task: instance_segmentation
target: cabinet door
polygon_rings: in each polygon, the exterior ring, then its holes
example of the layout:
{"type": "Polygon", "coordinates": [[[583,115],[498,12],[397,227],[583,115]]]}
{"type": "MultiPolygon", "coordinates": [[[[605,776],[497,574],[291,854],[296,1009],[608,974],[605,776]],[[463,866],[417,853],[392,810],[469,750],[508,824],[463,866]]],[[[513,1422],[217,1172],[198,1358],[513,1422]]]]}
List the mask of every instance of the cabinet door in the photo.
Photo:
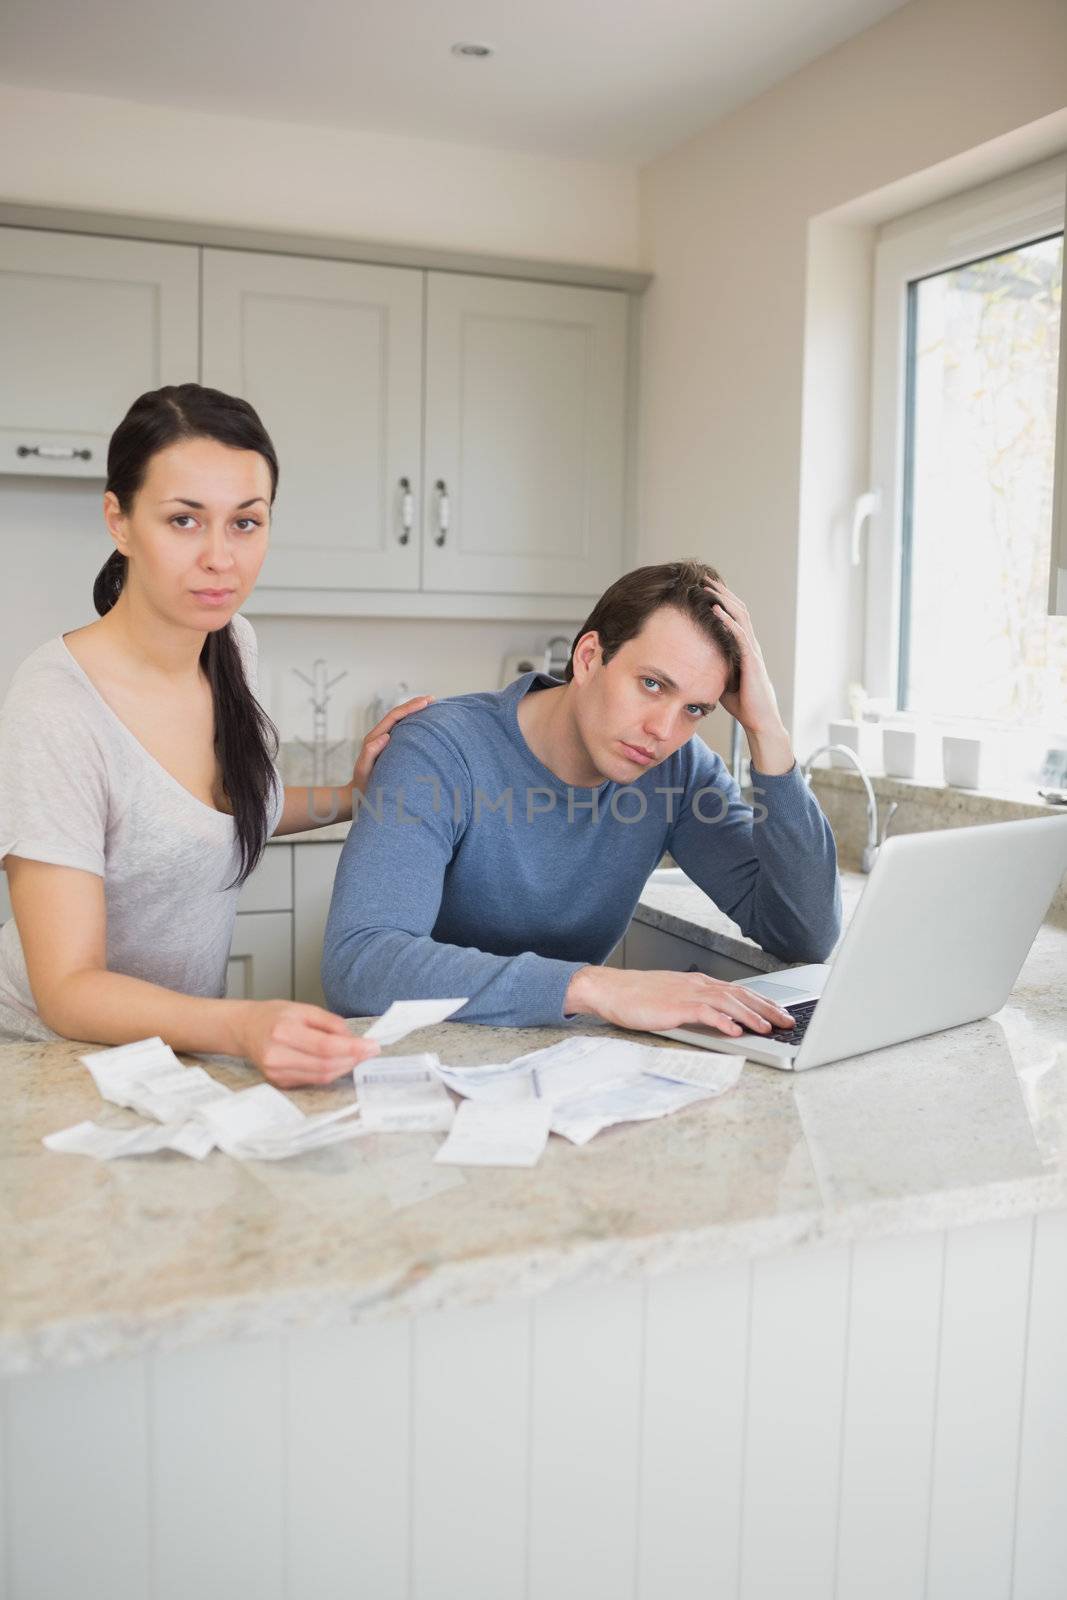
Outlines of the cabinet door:
{"type": "Polygon", "coordinates": [[[422,274],[415,270],[211,249],[203,251],[203,382],[244,397],[255,406],[275,444],[281,469],[269,551],[259,584],[271,588],[417,588],[419,579],[419,496],[422,366],[422,274]],[[410,509],[411,529],[404,527],[405,509],[410,509]]]}
{"type": "Polygon", "coordinates": [[[198,251],[195,247],[138,242],[14,228],[0,230],[0,473],[104,478],[108,438],[138,394],[161,386],[196,380],[198,369],[198,251]]]}
{"type": "Polygon", "coordinates": [[[622,293],[432,272],[428,280],[425,493],[423,584],[427,590],[596,595],[620,574],[623,532],[627,297],[622,293]]]}
{"type": "Polygon", "coordinates": [[[270,843],[264,850],[257,866],[241,888],[237,907],[238,913],[288,911],[292,910],[292,870],[293,846],[279,843],[270,843]]]}
{"type": "Polygon", "coordinates": [[[325,1001],[320,978],[324,933],[334,881],[342,849],[341,843],[313,843],[294,846],[294,999],[311,1004],[324,1005],[325,1001]]]}
{"type": "Polygon", "coordinates": [[[226,993],[227,998],[264,1000],[292,998],[292,915],[287,912],[237,914],[228,965],[226,993]]]}

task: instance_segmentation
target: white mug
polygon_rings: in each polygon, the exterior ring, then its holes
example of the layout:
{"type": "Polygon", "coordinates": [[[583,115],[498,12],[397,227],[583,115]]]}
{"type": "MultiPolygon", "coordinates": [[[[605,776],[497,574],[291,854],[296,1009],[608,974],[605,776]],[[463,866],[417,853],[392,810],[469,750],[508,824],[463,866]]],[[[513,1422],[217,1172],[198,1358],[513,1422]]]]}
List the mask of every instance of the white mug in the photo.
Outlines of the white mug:
{"type": "Polygon", "coordinates": [[[887,776],[914,779],[916,767],[917,735],[915,729],[882,725],[883,763],[884,771],[887,776]]]}
{"type": "MultiPolygon", "coordinates": [[[[868,770],[873,769],[877,761],[878,728],[875,724],[847,719],[830,721],[828,728],[828,739],[831,744],[843,744],[854,752],[868,770]]],[[[850,770],[855,770],[851,762],[834,752],[831,756],[831,765],[850,770]]]]}
{"type": "Polygon", "coordinates": [[[942,757],[945,783],[954,787],[974,789],[979,787],[983,741],[979,738],[949,735],[942,735],[942,757]]]}

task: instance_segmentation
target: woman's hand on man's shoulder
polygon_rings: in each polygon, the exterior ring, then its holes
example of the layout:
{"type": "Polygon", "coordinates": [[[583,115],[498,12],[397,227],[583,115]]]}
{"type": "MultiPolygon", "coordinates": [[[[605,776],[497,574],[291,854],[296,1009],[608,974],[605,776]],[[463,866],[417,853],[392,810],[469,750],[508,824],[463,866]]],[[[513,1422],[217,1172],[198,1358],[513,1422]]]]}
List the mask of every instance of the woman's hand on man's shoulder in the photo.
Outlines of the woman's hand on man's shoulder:
{"type": "Polygon", "coordinates": [[[364,738],[353,776],[353,787],[364,794],[375,763],[388,743],[391,731],[398,722],[414,713],[425,709],[433,700],[432,696],[424,695],[409,699],[386,714],[364,738]]]}

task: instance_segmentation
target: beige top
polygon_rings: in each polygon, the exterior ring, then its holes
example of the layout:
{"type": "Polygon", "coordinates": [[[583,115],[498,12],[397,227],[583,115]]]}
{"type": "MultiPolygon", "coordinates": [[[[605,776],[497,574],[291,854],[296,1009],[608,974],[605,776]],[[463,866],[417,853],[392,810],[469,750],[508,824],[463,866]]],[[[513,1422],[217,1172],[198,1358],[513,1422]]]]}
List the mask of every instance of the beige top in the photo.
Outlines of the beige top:
{"type": "MultiPolygon", "coordinates": [[[[0,864],[8,854],[91,872],[103,878],[107,907],[107,969],[191,995],[222,996],[239,889],[231,887],[240,863],[234,819],[197,799],[152,757],[106,703],[60,637],[41,645],[18,669],[0,712],[0,864]]],[[[47,1040],[57,1038],[36,1013],[17,927],[13,918],[0,928],[0,1039],[47,1040]]],[[[256,642],[251,624],[238,615],[233,624],[248,680],[255,689],[256,642]]],[[[278,778],[268,832],[278,824],[284,797],[278,778]]]]}

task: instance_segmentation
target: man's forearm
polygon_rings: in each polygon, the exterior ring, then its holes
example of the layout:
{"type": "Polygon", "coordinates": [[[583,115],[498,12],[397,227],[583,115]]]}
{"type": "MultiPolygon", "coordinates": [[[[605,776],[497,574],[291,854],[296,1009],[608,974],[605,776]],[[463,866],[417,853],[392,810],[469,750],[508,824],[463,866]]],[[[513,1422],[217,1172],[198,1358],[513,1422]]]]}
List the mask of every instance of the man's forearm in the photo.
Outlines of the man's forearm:
{"type": "Polygon", "coordinates": [[[783,725],[769,732],[756,732],[745,730],[749,746],[752,764],[759,772],[769,776],[780,776],[788,773],[795,763],[795,757],[789,736],[783,725]]]}
{"type": "Polygon", "coordinates": [[[747,933],[775,955],[811,961],[825,960],[840,932],[840,899],[834,838],[825,817],[793,764],[784,774],[771,774],[758,767],[753,772],[754,795],[759,793],[767,815],[753,827],[759,869],[745,917],[737,917],[747,933]],[[760,778],[774,781],[760,785],[760,778]]]}
{"type": "Polygon", "coordinates": [[[806,961],[825,960],[840,930],[835,847],[830,827],[793,761],[783,773],[768,773],[754,763],[752,771],[754,813],[737,798],[724,817],[703,803],[701,811],[694,806],[675,829],[668,847],[684,870],[755,941],[775,955],[806,961]]]}
{"type": "Polygon", "coordinates": [[[323,961],[323,986],[329,1006],[342,1015],[377,1015],[398,999],[469,997],[469,1003],[452,1020],[502,1026],[549,1026],[562,1024],[566,989],[580,963],[541,957],[530,951],[507,957],[391,928],[371,928],[332,937],[328,926],[323,961]]]}

